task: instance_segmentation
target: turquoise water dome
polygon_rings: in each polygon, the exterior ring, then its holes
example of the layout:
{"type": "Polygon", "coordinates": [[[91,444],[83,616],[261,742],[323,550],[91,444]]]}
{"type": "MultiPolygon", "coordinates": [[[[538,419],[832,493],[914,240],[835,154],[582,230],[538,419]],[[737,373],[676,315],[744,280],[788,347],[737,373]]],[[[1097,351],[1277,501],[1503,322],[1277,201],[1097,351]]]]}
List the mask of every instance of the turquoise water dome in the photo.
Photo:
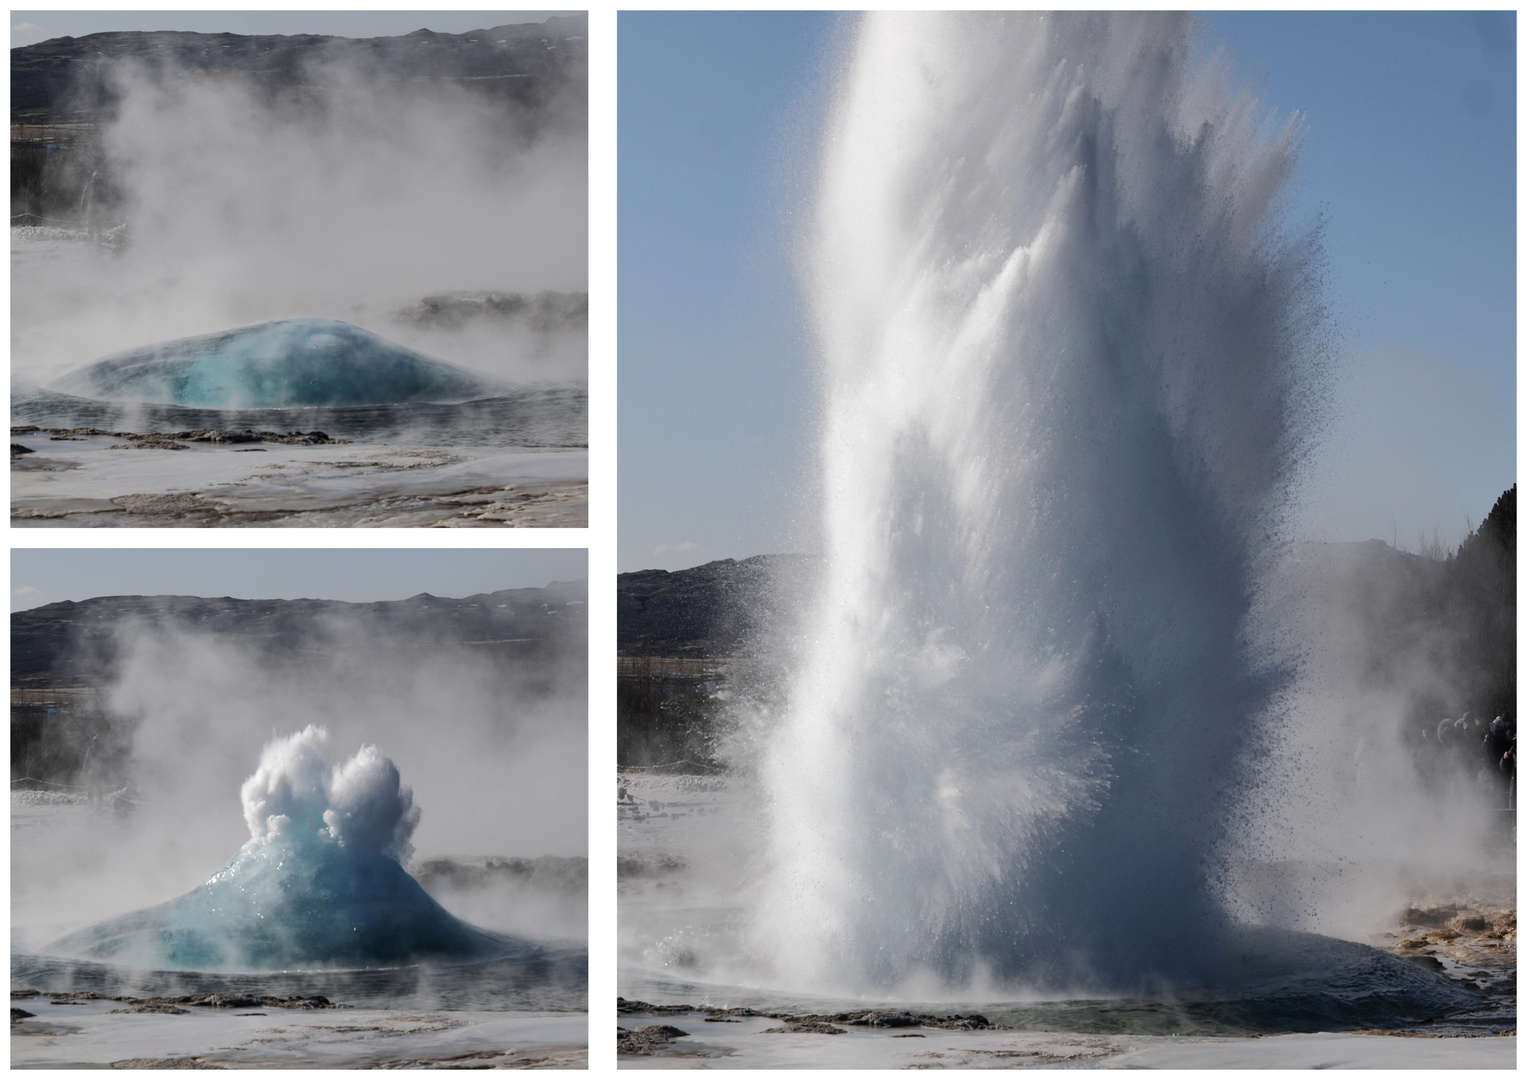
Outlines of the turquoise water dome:
{"type": "Polygon", "coordinates": [[[274,844],[250,840],[230,863],[199,888],[169,902],[103,922],[55,942],[49,951],[145,968],[181,970],[286,970],[316,966],[352,968],[385,966],[429,960],[461,961],[510,953],[512,941],[460,921],[435,901],[392,857],[376,852],[352,850],[315,835],[288,837],[274,844]]]}
{"type": "Polygon", "coordinates": [[[233,409],[375,405],[420,402],[457,402],[483,396],[483,383],[463,369],[428,357],[345,322],[329,319],[303,318],[276,321],[167,342],[110,356],[61,377],[50,389],[93,398],[198,408],[233,409]]]}
{"type": "Polygon", "coordinates": [[[173,900],[95,924],[51,943],[48,952],[156,970],[261,971],[326,968],[373,968],[428,961],[456,962],[521,954],[534,947],[523,941],[474,927],[445,911],[404,869],[419,811],[392,761],[370,744],[335,768],[323,760],[324,729],[312,726],[266,746],[258,771],[245,782],[241,793],[251,837],[232,860],[201,886],[173,900]]]}

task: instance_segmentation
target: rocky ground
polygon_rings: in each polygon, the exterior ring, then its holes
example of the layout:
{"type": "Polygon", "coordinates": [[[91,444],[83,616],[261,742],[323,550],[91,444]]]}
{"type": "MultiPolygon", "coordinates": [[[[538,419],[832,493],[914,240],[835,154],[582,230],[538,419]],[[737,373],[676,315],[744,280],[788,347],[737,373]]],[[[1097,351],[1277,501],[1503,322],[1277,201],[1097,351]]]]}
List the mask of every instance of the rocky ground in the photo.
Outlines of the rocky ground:
{"type": "Polygon", "coordinates": [[[1516,916],[1514,899],[1475,897],[1447,900],[1431,897],[1407,905],[1398,917],[1396,929],[1384,933],[1373,943],[1436,971],[1460,985],[1483,995],[1486,1003],[1477,1012],[1477,1025],[1483,1030],[1514,1032],[1516,1019],[1516,916]]]}
{"type": "Polygon", "coordinates": [[[1163,1036],[1016,1031],[992,1027],[959,1027],[930,1018],[888,1027],[846,1019],[843,1023],[722,1015],[711,1010],[663,1011],[655,1013],[626,1012],[616,1028],[620,1068],[898,1068],[902,1069],[995,1068],[1513,1068],[1515,1063],[1515,1034],[1499,1037],[1416,1037],[1386,1032],[1321,1033],[1238,1037],[1163,1036]]]}
{"type": "Polygon", "coordinates": [[[12,990],[10,1062],[14,1068],[587,1068],[587,1016],[580,1014],[539,1014],[348,1009],[321,999],[302,1000],[204,995],[196,999],[119,999],[90,994],[45,995],[28,989],[12,990]]]}
{"type": "Polygon", "coordinates": [[[989,1068],[1124,1067],[1169,1068],[1250,1067],[1507,1068],[1515,1065],[1515,908],[1513,902],[1481,898],[1446,900],[1427,898],[1408,905],[1378,943],[1485,996],[1481,1008],[1447,1023],[1452,1037],[1421,1028],[1227,1038],[1013,1031],[976,1014],[928,1014],[889,1009],[820,1013],[683,1004],[663,1005],[618,998],[617,1050],[623,1068],[755,1068],[802,1067],[989,1068]]]}
{"type": "MultiPolygon", "coordinates": [[[[92,427],[74,428],[40,428],[34,425],[14,425],[11,429],[11,437],[23,436],[46,437],[48,441],[80,441],[89,436],[105,436],[127,442],[111,446],[107,449],[186,449],[188,443],[231,444],[268,443],[290,445],[333,445],[348,442],[331,438],[323,432],[280,432],[251,430],[201,429],[187,431],[143,433],[110,431],[92,427]]],[[[26,446],[12,442],[11,450],[13,458],[37,452],[26,446]]]]}
{"type": "Polygon", "coordinates": [[[467,448],[356,446],[313,433],[197,431],[155,434],[79,429],[27,443],[26,438],[46,433],[33,427],[12,443],[12,522],[13,526],[328,527],[583,527],[587,526],[587,451],[501,451],[467,448]],[[176,467],[167,470],[158,461],[173,457],[176,467]]]}
{"type": "Polygon", "coordinates": [[[1461,901],[1408,905],[1401,915],[1402,933],[1385,935],[1398,940],[1394,948],[1400,955],[1414,958],[1443,956],[1452,962],[1449,966],[1437,960],[1435,969],[1449,973],[1473,965],[1506,965],[1515,970],[1516,916],[1515,907],[1482,899],[1465,899],[1461,901]]]}
{"type": "Polygon", "coordinates": [[[619,880],[622,914],[621,956],[623,992],[616,1028],[622,1068],[768,1068],[1257,1067],[1506,1068],[1515,1063],[1515,899],[1508,875],[1492,893],[1415,896],[1397,907],[1391,926],[1366,942],[1420,964],[1481,995],[1480,1005],[1466,1014],[1406,1029],[1259,1036],[1135,1035],[1006,1029],[968,1011],[953,1015],[881,1009],[831,1013],[778,1000],[759,1006],[760,995],[735,989],[753,1008],[717,1008],[701,997],[703,986],[726,983],[724,966],[713,970],[709,961],[730,955],[719,930],[739,903],[726,872],[702,876],[691,865],[690,852],[717,857],[703,840],[716,835],[742,835],[751,814],[748,800],[729,797],[730,778],[624,770],[618,782],[619,880]]]}

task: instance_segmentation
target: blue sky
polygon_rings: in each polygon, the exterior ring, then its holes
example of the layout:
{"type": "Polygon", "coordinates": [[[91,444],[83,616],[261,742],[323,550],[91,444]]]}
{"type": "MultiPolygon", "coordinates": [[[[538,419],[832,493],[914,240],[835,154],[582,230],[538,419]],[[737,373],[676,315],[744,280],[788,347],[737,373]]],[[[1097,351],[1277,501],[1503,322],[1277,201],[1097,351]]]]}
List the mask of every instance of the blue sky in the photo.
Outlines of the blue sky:
{"type": "Polygon", "coordinates": [[[620,570],[685,566],[715,558],[779,550],[789,532],[790,492],[809,457],[807,342],[791,274],[789,214],[799,198],[800,174],[791,169],[814,136],[837,16],[820,13],[678,14],[625,12],[619,20],[619,391],[620,570]]]}
{"type": "MultiPolygon", "coordinates": [[[[1455,544],[1515,479],[1515,21],[1513,13],[1244,13],[1209,13],[1201,18],[1204,48],[1225,47],[1268,109],[1305,115],[1305,143],[1289,216],[1294,225],[1325,217],[1329,296],[1340,328],[1340,371],[1333,389],[1334,420],[1305,498],[1300,533],[1311,540],[1383,539],[1414,550],[1425,537],[1455,544]]],[[[790,548],[803,507],[796,496],[812,456],[811,350],[791,269],[792,224],[810,177],[810,149],[846,21],[824,13],[626,13],[619,21],[620,569],[669,568],[790,548]]]]}
{"type": "Polygon", "coordinates": [[[527,21],[542,21],[556,12],[540,11],[506,12],[310,11],[10,11],[11,47],[19,47],[62,36],[80,37],[99,32],[137,30],[175,30],[211,33],[265,34],[321,34],[350,37],[395,36],[426,28],[439,33],[454,33],[527,21]]]}
{"type": "Polygon", "coordinates": [[[184,595],[254,599],[324,599],[359,602],[403,599],[423,592],[453,598],[513,588],[546,586],[552,580],[571,581],[588,577],[585,549],[490,550],[486,549],[174,549],[49,549],[13,548],[11,562],[12,611],[17,611],[61,600],[81,600],[104,595],[184,595]]]}

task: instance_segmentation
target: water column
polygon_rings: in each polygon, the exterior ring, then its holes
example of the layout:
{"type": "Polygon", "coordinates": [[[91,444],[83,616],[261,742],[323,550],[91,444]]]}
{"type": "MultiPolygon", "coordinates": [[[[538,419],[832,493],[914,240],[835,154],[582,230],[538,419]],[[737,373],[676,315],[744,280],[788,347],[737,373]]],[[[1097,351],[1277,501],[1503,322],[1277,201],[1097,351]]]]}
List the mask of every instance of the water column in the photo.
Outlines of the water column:
{"type": "Polygon", "coordinates": [[[1290,481],[1307,433],[1298,418],[1319,318],[1315,243],[1279,233],[1278,196],[1295,160],[1297,126],[1271,123],[1253,97],[1231,93],[1225,69],[1193,60],[1191,18],[1179,15],[891,14],[863,18],[825,131],[805,270],[822,364],[821,494],[826,566],[812,606],[795,629],[788,705],[758,764],[767,795],[767,877],[752,914],[754,956],[773,984],[797,990],[859,991],[989,984],[1126,990],[1192,976],[1211,964],[1221,909],[1213,873],[1247,755],[1288,672],[1247,633],[1260,573],[1278,554],[1290,481]]]}

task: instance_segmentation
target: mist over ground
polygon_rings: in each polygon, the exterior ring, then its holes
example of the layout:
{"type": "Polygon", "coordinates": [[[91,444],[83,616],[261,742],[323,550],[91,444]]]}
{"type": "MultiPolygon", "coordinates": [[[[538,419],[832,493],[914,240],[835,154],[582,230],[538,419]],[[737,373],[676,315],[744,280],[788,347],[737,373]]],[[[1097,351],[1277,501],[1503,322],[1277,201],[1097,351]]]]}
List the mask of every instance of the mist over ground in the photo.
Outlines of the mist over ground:
{"type": "MultiPolygon", "coordinates": [[[[1261,619],[1251,631],[1263,648],[1286,659],[1298,674],[1275,705],[1276,718],[1250,752],[1247,789],[1220,851],[1219,881],[1234,912],[1245,920],[1365,940],[1412,901],[1473,896],[1500,901],[1515,896],[1510,775],[1490,753],[1485,739],[1493,718],[1515,713],[1515,488],[1504,492],[1458,549],[1405,552],[1381,542],[1298,545],[1266,584],[1261,619]]],[[[792,639],[797,611],[819,589],[820,561],[804,556],[758,556],[676,571],[648,570],[619,575],[619,763],[634,775],[748,773],[768,734],[765,719],[780,707],[781,666],[775,653],[792,639]]],[[[693,865],[716,860],[723,879],[747,862],[733,837],[693,865]]]]}
{"type": "Polygon", "coordinates": [[[409,866],[447,906],[461,898],[462,916],[491,929],[542,937],[582,938],[586,931],[586,584],[580,583],[454,599],[422,596],[406,601],[363,605],[316,601],[246,601],[138,597],[55,604],[13,615],[13,698],[22,703],[19,724],[13,722],[12,785],[24,819],[13,831],[13,928],[32,948],[78,926],[175,897],[208,880],[249,838],[239,793],[268,743],[313,725],[327,729],[330,760],[343,762],[369,743],[394,762],[420,814],[409,866]]]}
{"type": "Polygon", "coordinates": [[[1482,522],[1454,551],[1404,552],[1379,542],[1304,545],[1269,588],[1268,620],[1259,629],[1264,645],[1296,656],[1299,679],[1286,692],[1257,752],[1237,828],[1226,838],[1228,886],[1239,913],[1246,918],[1348,937],[1364,937],[1416,899],[1480,898],[1515,903],[1516,490],[1503,492],[1482,522]],[[1491,731],[1498,717],[1506,731],[1491,731]]]}
{"type": "MultiPolygon", "coordinates": [[[[13,224],[22,199],[25,226],[13,246],[13,379],[41,385],[72,368],[122,350],[272,319],[305,316],[340,318],[503,382],[582,382],[586,369],[587,218],[586,16],[466,34],[385,39],[241,38],[235,35],[103,34],[95,57],[50,67],[52,111],[27,113],[43,152],[38,184],[58,195],[51,203],[12,184],[13,224]],[[461,293],[524,298],[559,316],[550,320],[501,309],[454,323],[417,314],[427,299],[461,293]]],[[[30,52],[49,49],[51,42],[12,52],[16,71],[30,52]]]]}

